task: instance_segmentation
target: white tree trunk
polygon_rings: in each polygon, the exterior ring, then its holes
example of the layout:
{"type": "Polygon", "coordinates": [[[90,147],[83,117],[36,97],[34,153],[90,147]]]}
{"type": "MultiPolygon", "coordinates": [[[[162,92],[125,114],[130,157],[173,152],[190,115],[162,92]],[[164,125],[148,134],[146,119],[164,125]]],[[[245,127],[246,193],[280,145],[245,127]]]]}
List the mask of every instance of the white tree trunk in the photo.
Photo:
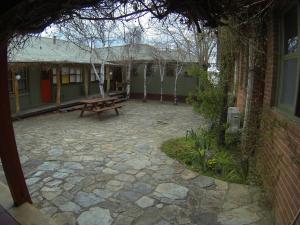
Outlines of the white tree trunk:
{"type": "Polygon", "coordinates": [[[104,97],[104,78],[105,80],[104,75],[105,63],[103,60],[101,64],[100,74],[99,79],[100,77],[99,82],[100,94],[103,99],[104,97]]]}
{"type": "Polygon", "coordinates": [[[100,76],[98,73],[93,62],[92,64],[91,62],[92,66],[93,69],[95,74],[96,75],[99,82],[99,89],[100,95],[103,99],[104,95],[104,91],[103,88],[104,78],[100,78],[102,77],[101,74],[102,68],[104,68],[104,67],[101,63],[101,67],[100,76]]]}
{"type": "Polygon", "coordinates": [[[144,67],[144,97],[143,101],[146,101],[147,99],[147,64],[145,64],[144,67]]]}
{"type": "Polygon", "coordinates": [[[174,103],[176,106],[178,102],[177,101],[177,85],[178,75],[177,73],[175,77],[174,90],[174,103]]]}
{"type": "Polygon", "coordinates": [[[160,64],[159,66],[160,72],[160,101],[162,104],[163,100],[163,84],[164,80],[165,68],[166,63],[163,63],[163,65],[160,64]]]}
{"type": "Polygon", "coordinates": [[[130,94],[130,86],[131,74],[131,70],[132,62],[129,62],[128,67],[126,82],[126,89],[127,97],[129,100],[130,94]]]}
{"type": "Polygon", "coordinates": [[[160,101],[162,104],[163,100],[163,79],[161,79],[160,86],[160,101]]]}

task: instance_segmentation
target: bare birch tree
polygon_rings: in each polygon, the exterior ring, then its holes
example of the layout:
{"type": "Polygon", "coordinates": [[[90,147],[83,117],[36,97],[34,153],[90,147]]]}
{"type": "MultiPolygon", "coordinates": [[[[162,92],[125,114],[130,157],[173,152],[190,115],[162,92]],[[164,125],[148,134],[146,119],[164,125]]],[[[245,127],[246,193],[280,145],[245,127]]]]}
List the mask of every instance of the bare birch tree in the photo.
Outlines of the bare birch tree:
{"type": "Polygon", "coordinates": [[[144,94],[143,101],[146,102],[147,98],[147,66],[148,66],[146,62],[144,65],[143,77],[144,79],[144,94]]]}
{"type": "Polygon", "coordinates": [[[176,53],[176,64],[175,71],[174,88],[174,104],[178,105],[177,92],[177,82],[179,77],[182,73],[183,68],[185,60],[186,60],[185,54],[184,50],[177,46],[176,53]]]}
{"type": "Polygon", "coordinates": [[[159,43],[156,43],[152,50],[152,56],[155,62],[157,63],[159,71],[160,79],[160,101],[162,104],[163,100],[163,86],[165,73],[167,60],[166,58],[167,48],[164,51],[162,48],[159,43]]]}
{"type": "Polygon", "coordinates": [[[90,60],[91,68],[94,72],[99,82],[99,90],[101,97],[104,97],[104,82],[105,78],[104,69],[110,54],[111,39],[114,35],[113,30],[115,25],[115,21],[94,21],[75,19],[67,22],[60,26],[60,31],[63,35],[68,40],[78,46],[84,50],[89,51],[90,55],[90,60]],[[98,52],[97,47],[107,48],[105,54],[98,52]],[[100,71],[97,71],[95,64],[101,64],[100,71]]]}
{"type": "Polygon", "coordinates": [[[126,90],[127,98],[131,97],[130,96],[131,80],[131,76],[132,66],[135,55],[135,54],[138,50],[139,45],[141,42],[142,35],[142,31],[137,27],[130,28],[124,26],[124,34],[123,38],[126,44],[123,54],[122,53],[125,63],[126,61],[127,66],[126,81],[126,90]],[[125,29],[127,28],[127,32],[125,29]]]}

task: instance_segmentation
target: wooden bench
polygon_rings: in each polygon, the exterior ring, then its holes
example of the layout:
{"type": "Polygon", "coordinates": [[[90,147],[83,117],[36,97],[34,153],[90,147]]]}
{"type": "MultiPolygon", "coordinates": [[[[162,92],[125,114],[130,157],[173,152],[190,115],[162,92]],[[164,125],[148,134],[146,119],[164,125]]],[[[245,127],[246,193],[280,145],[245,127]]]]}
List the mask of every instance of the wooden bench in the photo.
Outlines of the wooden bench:
{"type": "Polygon", "coordinates": [[[95,112],[96,113],[100,116],[100,113],[105,111],[112,110],[114,109],[117,115],[119,115],[119,113],[118,109],[125,105],[123,104],[115,102],[119,99],[115,97],[105,97],[107,98],[103,98],[91,99],[81,100],[80,102],[84,105],[81,110],[80,117],[82,117],[85,111],[95,112]]]}
{"type": "Polygon", "coordinates": [[[98,117],[100,113],[106,111],[114,109],[117,115],[119,115],[118,109],[122,107],[123,106],[125,105],[123,104],[115,104],[111,106],[108,106],[100,108],[96,108],[91,111],[96,112],[98,113],[98,117]]]}

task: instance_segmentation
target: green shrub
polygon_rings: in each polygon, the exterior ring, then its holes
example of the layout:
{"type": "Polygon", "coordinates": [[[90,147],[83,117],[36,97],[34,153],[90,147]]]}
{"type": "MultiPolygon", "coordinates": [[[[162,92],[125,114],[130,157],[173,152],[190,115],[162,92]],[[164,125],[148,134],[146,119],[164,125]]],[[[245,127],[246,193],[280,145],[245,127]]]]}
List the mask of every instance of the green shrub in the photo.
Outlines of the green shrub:
{"type": "MultiPolygon", "coordinates": [[[[247,178],[244,174],[241,165],[241,158],[236,155],[238,151],[230,151],[227,149],[218,149],[214,135],[211,131],[198,130],[198,131],[190,130],[186,132],[186,137],[184,138],[171,139],[163,143],[161,149],[170,157],[176,159],[187,166],[189,168],[197,172],[200,172],[206,175],[216,177],[220,179],[225,180],[230,182],[243,183],[247,183],[247,178]]],[[[231,134],[227,136],[228,140],[228,145],[236,145],[238,142],[238,135],[231,135],[231,134]]]]}

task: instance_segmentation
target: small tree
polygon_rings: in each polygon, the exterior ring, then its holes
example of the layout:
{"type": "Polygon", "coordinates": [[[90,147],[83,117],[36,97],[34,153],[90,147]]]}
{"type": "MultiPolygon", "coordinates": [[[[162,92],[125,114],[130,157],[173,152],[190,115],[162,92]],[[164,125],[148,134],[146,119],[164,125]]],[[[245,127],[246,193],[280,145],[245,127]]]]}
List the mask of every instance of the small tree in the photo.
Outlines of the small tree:
{"type": "Polygon", "coordinates": [[[131,76],[132,66],[135,55],[135,54],[138,50],[139,45],[137,44],[140,44],[142,40],[142,32],[140,28],[139,27],[127,28],[127,33],[126,31],[126,27],[124,27],[124,35],[123,37],[126,44],[123,54],[123,61],[127,64],[126,83],[126,92],[128,99],[130,96],[130,90],[131,76]]]}
{"type": "Polygon", "coordinates": [[[146,102],[147,98],[147,66],[148,66],[146,62],[144,65],[143,78],[144,76],[144,96],[143,101],[146,102]]]}
{"type": "Polygon", "coordinates": [[[174,104],[178,104],[177,93],[177,82],[179,77],[182,73],[183,66],[184,62],[185,56],[184,52],[179,47],[176,50],[176,64],[175,71],[174,88],[174,104]]]}
{"type": "Polygon", "coordinates": [[[155,46],[159,46],[157,47],[153,47],[152,52],[152,56],[156,62],[158,66],[159,70],[160,80],[160,101],[162,104],[163,100],[163,86],[165,73],[167,60],[166,59],[167,48],[164,50],[163,51],[162,43],[158,43],[156,42],[155,46]]]}
{"type": "Polygon", "coordinates": [[[104,68],[110,55],[111,37],[116,35],[113,32],[115,25],[115,21],[93,20],[86,20],[75,19],[68,21],[60,26],[60,31],[66,39],[73,43],[84,50],[90,52],[90,60],[91,68],[94,72],[99,82],[99,91],[101,96],[104,97],[104,68]],[[102,47],[107,49],[107,52],[104,54],[98,52],[97,47],[102,47]],[[95,65],[98,62],[101,66],[100,71],[97,71],[95,65]]]}

